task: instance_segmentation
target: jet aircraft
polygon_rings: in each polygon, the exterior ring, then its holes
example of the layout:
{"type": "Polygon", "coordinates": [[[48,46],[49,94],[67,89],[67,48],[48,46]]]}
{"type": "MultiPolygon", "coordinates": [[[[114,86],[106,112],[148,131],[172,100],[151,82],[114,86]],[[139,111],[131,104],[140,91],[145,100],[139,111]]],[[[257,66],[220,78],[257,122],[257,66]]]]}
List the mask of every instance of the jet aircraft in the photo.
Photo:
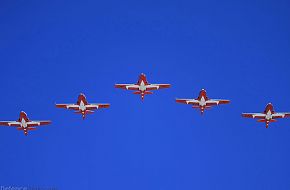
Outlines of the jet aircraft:
{"type": "Polygon", "coordinates": [[[178,103],[191,104],[193,109],[194,108],[200,109],[201,114],[203,114],[205,110],[205,109],[209,109],[213,106],[221,104],[226,104],[230,102],[230,100],[214,99],[209,99],[207,96],[206,90],[204,89],[202,89],[199,94],[198,98],[194,99],[178,99],[177,97],[176,102],[178,103]]]}
{"type": "Polygon", "coordinates": [[[78,97],[76,104],[56,104],[56,107],[59,108],[63,108],[68,109],[75,110],[75,113],[80,114],[82,114],[82,118],[85,119],[86,115],[94,113],[94,111],[92,110],[103,108],[109,108],[110,106],[110,104],[95,104],[97,103],[91,104],[87,102],[85,95],[81,93],[78,97]]]}
{"type": "Polygon", "coordinates": [[[115,84],[115,88],[119,88],[127,90],[134,90],[133,94],[139,94],[141,95],[141,99],[144,100],[145,95],[152,94],[154,93],[149,90],[156,90],[166,88],[168,88],[172,86],[169,84],[152,84],[148,83],[147,79],[145,74],[142,73],[139,77],[139,78],[136,84],[115,84]]]}
{"type": "Polygon", "coordinates": [[[0,121],[0,125],[4,126],[15,127],[16,127],[17,130],[23,130],[25,135],[27,136],[29,130],[36,130],[36,127],[43,125],[47,125],[51,123],[51,121],[32,121],[28,118],[26,113],[23,111],[21,111],[20,114],[19,119],[16,121],[0,121]]]}
{"type": "Polygon", "coordinates": [[[268,103],[264,111],[265,112],[259,113],[243,113],[242,116],[248,118],[256,118],[258,122],[264,122],[266,124],[266,128],[270,127],[269,126],[269,123],[278,121],[275,119],[281,118],[290,117],[290,112],[286,113],[282,113],[275,112],[272,104],[270,103],[268,103]]]}

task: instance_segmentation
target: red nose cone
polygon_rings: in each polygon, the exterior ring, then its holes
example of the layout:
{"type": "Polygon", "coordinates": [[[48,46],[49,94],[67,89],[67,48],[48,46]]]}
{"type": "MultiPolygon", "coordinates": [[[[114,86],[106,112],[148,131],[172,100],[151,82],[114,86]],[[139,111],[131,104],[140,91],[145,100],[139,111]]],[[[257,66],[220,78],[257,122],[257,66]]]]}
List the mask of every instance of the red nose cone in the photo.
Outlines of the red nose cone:
{"type": "Polygon", "coordinates": [[[26,118],[27,116],[27,114],[23,111],[21,111],[20,114],[20,118],[26,118]]]}
{"type": "Polygon", "coordinates": [[[270,103],[268,103],[265,109],[264,113],[268,113],[266,112],[271,111],[271,113],[274,113],[273,105],[270,103]]]}
{"type": "Polygon", "coordinates": [[[85,100],[86,98],[86,97],[82,92],[78,97],[78,101],[85,100]]]}

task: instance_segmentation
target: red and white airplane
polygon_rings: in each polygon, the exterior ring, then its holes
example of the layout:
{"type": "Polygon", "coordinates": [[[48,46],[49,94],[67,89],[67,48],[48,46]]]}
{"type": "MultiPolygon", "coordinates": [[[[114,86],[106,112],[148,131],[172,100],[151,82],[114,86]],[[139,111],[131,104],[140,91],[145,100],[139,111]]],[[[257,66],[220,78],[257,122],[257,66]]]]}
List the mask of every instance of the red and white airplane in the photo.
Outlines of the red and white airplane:
{"type": "Polygon", "coordinates": [[[275,119],[281,118],[290,117],[290,113],[279,113],[274,111],[273,106],[271,103],[268,103],[264,111],[265,112],[259,113],[243,113],[242,116],[248,118],[255,118],[259,119],[256,121],[261,122],[265,122],[266,124],[266,128],[268,128],[270,122],[274,122],[278,121],[275,119]]]}
{"type": "Polygon", "coordinates": [[[149,94],[153,94],[154,93],[149,90],[156,90],[166,88],[168,88],[172,86],[169,84],[152,84],[148,83],[147,79],[145,74],[142,73],[139,77],[138,82],[135,84],[115,84],[115,88],[119,88],[129,90],[134,90],[136,91],[132,93],[135,94],[139,94],[141,95],[141,99],[144,100],[144,96],[149,94]]]}
{"type": "Polygon", "coordinates": [[[19,119],[16,121],[0,121],[0,125],[12,127],[17,127],[17,130],[23,130],[25,135],[27,136],[29,130],[36,130],[36,127],[43,125],[47,125],[51,123],[51,121],[32,121],[28,118],[26,113],[23,110],[22,112],[21,110],[19,119]]]}
{"type": "Polygon", "coordinates": [[[68,109],[75,110],[75,113],[80,114],[82,114],[82,118],[85,119],[86,115],[87,114],[91,114],[95,112],[92,110],[103,108],[109,108],[110,106],[110,104],[99,104],[93,103],[95,104],[89,104],[87,100],[86,99],[85,95],[81,93],[78,97],[76,104],[56,104],[56,107],[59,108],[63,108],[68,109]]]}
{"type": "Polygon", "coordinates": [[[202,89],[199,94],[198,98],[194,99],[176,99],[176,102],[179,103],[189,104],[193,105],[192,108],[196,108],[200,109],[202,115],[204,113],[205,109],[208,109],[212,107],[213,106],[221,104],[226,104],[230,102],[230,100],[214,99],[210,99],[207,97],[207,93],[206,93],[205,89],[202,89]]]}

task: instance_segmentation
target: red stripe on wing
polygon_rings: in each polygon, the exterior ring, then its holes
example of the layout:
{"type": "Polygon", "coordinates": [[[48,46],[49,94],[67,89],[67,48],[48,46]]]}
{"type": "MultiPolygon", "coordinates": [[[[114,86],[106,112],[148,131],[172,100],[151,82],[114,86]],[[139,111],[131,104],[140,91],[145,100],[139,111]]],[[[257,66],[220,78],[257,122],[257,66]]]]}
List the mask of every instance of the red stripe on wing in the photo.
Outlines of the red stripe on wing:
{"type": "Polygon", "coordinates": [[[158,85],[159,87],[159,89],[168,88],[172,87],[171,86],[170,84],[162,84],[158,85]]]}
{"type": "Polygon", "coordinates": [[[242,114],[242,117],[251,118],[253,118],[253,114],[242,114]]]}
{"type": "Polygon", "coordinates": [[[56,107],[59,108],[65,108],[66,109],[67,108],[67,104],[56,104],[56,107]]]}
{"type": "Polygon", "coordinates": [[[176,98],[176,102],[179,103],[187,104],[187,100],[177,99],[176,98]]]}
{"type": "Polygon", "coordinates": [[[226,104],[230,103],[230,100],[221,100],[220,99],[219,104],[226,104]]]}
{"type": "Polygon", "coordinates": [[[18,127],[21,125],[19,124],[11,124],[9,125],[10,122],[0,122],[0,125],[5,126],[18,127]]]}
{"type": "Polygon", "coordinates": [[[110,106],[110,104],[99,104],[98,107],[101,108],[109,108],[110,106]]]}

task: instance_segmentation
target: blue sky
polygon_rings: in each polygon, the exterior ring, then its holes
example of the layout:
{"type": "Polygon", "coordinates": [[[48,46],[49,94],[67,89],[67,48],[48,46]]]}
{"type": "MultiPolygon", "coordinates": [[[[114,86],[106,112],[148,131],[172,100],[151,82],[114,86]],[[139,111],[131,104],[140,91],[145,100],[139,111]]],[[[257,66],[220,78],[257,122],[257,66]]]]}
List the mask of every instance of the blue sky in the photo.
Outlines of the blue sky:
{"type": "Polygon", "coordinates": [[[1,0],[0,5],[0,61],[1,65],[0,86],[1,112],[0,120],[12,120],[17,119],[21,110],[25,111],[30,119],[50,119],[54,123],[29,133],[27,137],[15,129],[6,127],[0,128],[0,185],[55,187],[59,189],[140,190],[212,190],[216,189],[257,190],[290,190],[290,154],[289,150],[290,120],[285,119],[271,124],[269,129],[265,129],[264,124],[240,117],[242,112],[256,112],[263,111],[266,104],[271,101],[277,111],[289,111],[290,27],[289,23],[290,13],[289,1],[278,0],[258,1],[254,0],[220,1],[209,0],[201,1],[178,0],[120,1],[66,1],[62,0],[38,1],[21,1],[1,0]],[[111,103],[111,109],[100,110],[83,121],[80,116],[68,111],[54,108],[55,103],[75,102],[80,92],[85,93],[89,102],[111,103]],[[129,92],[114,88],[114,83],[127,83],[136,82],[138,75],[143,72],[151,83],[171,83],[173,88],[156,91],[142,102],[140,97],[129,92]],[[201,88],[206,88],[209,97],[231,99],[231,104],[213,108],[201,117],[200,113],[189,106],[175,103],[175,98],[196,98],[201,88]]]}

